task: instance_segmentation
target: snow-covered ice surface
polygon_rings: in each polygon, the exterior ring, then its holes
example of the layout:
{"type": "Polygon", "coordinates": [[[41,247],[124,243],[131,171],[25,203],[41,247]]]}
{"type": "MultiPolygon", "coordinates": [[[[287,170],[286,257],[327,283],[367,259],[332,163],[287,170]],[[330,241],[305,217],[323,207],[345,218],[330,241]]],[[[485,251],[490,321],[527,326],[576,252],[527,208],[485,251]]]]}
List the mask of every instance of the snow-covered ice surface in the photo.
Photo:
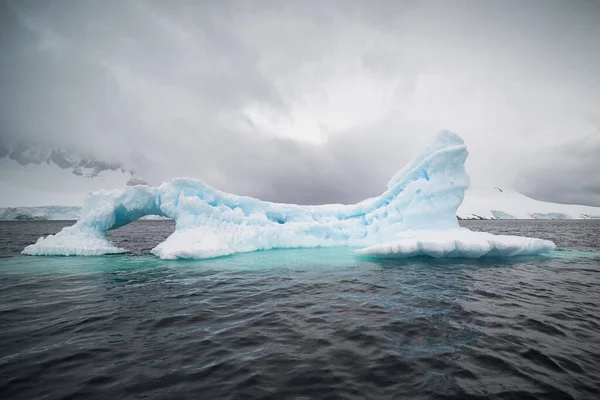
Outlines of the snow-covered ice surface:
{"type": "Polygon", "coordinates": [[[600,218],[600,207],[552,203],[535,200],[517,192],[499,188],[491,188],[486,190],[470,188],[467,193],[463,202],[458,209],[457,214],[459,218],[466,219],[585,219],[600,218]]]}
{"type": "Polygon", "coordinates": [[[37,255],[49,255],[68,256],[72,255],[89,256],[94,256],[108,254],[114,254],[127,252],[126,249],[116,247],[111,242],[107,240],[104,232],[94,229],[85,228],[78,224],[73,226],[67,227],[55,235],[50,235],[45,238],[40,238],[36,243],[25,248],[22,254],[37,255]],[[28,250],[34,247],[35,251],[28,250]]]}
{"type": "Polygon", "coordinates": [[[140,186],[93,193],[85,201],[80,220],[75,225],[26,247],[22,253],[30,255],[92,255],[122,252],[106,239],[105,232],[127,224],[146,215],[165,216],[176,221],[176,231],[151,251],[163,259],[189,258],[202,259],[244,252],[282,248],[349,246],[366,249],[358,251],[371,256],[402,257],[420,255],[462,257],[533,255],[552,250],[555,244],[543,240],[478,233],[459,228],[456,213],[470,181],[463,166],[468,153],[461,138],[453,132],[443,131],[434,137],[424,151],[393,177],[382,195],[351,205],[338,205],[305,206],[273,203],[221,192],[196,179],[180,178],[166,182],[158,187],[140,186]]]}
{"type": "Polygon", "coordinates": [[[556,246],[551,241],[533,238],[503,235],[498,235],[482,232],[474,232],[464,228],[450,230],[427,232],[411,231],[402,234],[396,241],[384,243],[357,250],[355,254],[379,258],[405,258],[419,256],[427,256],[437,258],[477,258],[485,256],[496,257],[530,256],[554,250],[556,246]]]}

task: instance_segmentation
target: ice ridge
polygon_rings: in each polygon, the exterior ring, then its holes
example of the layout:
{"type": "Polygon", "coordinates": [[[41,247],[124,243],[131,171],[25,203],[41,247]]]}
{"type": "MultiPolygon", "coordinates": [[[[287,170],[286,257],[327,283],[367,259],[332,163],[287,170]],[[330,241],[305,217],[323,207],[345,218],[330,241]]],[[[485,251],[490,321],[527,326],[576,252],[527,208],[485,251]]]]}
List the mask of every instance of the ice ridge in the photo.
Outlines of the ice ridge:
{"type": "Polygon", "coordinates": [[[381,195],[352,205],[337,204],[310,206],[274,203],[218,191],[198,179],[178,178],[154,187],[140,185],[113,191],[94,192],[86,199],[79,222],[54,235],[50,235],[25,248],[22,254],[35,255],[92,255],[124,252],[106,239],[105,232],[127,224],[146,215],[161,215],[176,221],[176,231],[152,250],[153,254],[165,259],[188,258],[203,259],[243,252],[281,248],[344,246],[356,247],[361,254],[376,257],[403,257],[417,255],[463,257],[529,255],[542,253],[554,249],[554,243],[539,239],[497,236],[460,229],[456,216],[456,210],[463,200],[469,181],[464,165],[468,152],[463,140],[453,132],[441,131],[432,139],[423,152],[395,175],[381,195]],[[488,241],[489,251],[482,251],[481,243],[488,241]],[[528,250],[519,252],[515,249],[520,246],[528,250]]]}

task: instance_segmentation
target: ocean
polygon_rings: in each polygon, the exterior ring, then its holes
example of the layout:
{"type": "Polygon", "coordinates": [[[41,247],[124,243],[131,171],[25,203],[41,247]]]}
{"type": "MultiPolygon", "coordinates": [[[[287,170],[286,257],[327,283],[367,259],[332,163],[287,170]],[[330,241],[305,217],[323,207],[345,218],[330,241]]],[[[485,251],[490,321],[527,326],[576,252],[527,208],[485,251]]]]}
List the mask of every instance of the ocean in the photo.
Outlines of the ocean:
{"type": "Polygon", "coordinates": [[[132,250],[130,254],[94,257],[29,257],[18,254],[25,246],[68,225],[68,221],[0,222],[0,399],[405,399],[600,399],[600,221],[584,221],[461,221],[461,225],[477,231],[552,239],[560,249],[547,256],[515,259],[439,260],[423,258],[398,261],[372,261],[356,258],[346,248],[261,251],[202,261],[164,261],[149,254],[149,250],[175,230],[172,221],[138,221],[108,234],[116,245],[132,250]]]}

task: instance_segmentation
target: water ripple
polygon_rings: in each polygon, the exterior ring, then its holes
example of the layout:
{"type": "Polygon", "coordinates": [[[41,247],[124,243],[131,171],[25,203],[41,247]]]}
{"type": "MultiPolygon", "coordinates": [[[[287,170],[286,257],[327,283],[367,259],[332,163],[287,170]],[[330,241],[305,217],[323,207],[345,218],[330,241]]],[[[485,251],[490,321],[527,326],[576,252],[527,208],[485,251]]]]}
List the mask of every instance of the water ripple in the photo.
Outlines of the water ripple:
{"type": "MultiPolygon", "coordinates": [[[[375,263],[355,260],[349,252],[338,249],[294,250],[257,253],[201,262],[167,262],[144,255],[173,228],[165,222],[139,222],[114,233],[113,240],[128,238],[127,246],[138,244],[131,255],[89,258],[53,258],[11,257],[0,260],[0,391],[2,398],[77,398],[336,399],[442,398],[447,399],[497,399],[600,398],[600,258],[596,247],[578,237],[600,234],[600,223],[587,221],[579,223],[528,222],[474,223],[472,228],[512,234],[546,234],[563,248],[559,256],[535,260],[450,262],[425,260],[375,263]],[[147,235],[138,241],[135,234],[147,235]]],[[[52,222],[23,225],[0,225],[0,238],[16,226],[30,230],[29,236],[61,227],[52,222]]]]}

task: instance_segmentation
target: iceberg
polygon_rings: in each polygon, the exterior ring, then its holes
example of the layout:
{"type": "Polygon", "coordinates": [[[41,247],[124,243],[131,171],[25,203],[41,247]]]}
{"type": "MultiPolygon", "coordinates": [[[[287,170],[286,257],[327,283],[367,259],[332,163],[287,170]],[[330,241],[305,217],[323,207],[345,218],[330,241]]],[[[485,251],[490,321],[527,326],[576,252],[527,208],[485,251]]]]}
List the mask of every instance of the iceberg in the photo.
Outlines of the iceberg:
{"type": "Polygon", "coordinates": [[[127,187],[119,190],[94,192],[87,197],[79,221],[54,235],[50,235],[25,248],[22,254],[33,255],[94,255],[126,252],[106,239],[106,231],[120,227],[147,215],[156,215],[173,219],[176,223],[175,232],[153,249],[152,253],[163,259],[204,259],[251,251],[279,248],[299,248],[348,246],[356,248],[359,255],[374,257],[408,257],[422,255],[437,257],[465,257],[534,255],[553,250],[556,246],[547,240],[473,232],[459,227],[456,212],[463,200],[469,181],[464,165],[468,152],[463,140],[454,132],[442,131],[437,134],[420,154],[393,177],[381,195],[352,205],[335,204],[311,206],[274,203],[218,191],[198,179],[178,178],[154,187],[140,185],[127,187]]]}

